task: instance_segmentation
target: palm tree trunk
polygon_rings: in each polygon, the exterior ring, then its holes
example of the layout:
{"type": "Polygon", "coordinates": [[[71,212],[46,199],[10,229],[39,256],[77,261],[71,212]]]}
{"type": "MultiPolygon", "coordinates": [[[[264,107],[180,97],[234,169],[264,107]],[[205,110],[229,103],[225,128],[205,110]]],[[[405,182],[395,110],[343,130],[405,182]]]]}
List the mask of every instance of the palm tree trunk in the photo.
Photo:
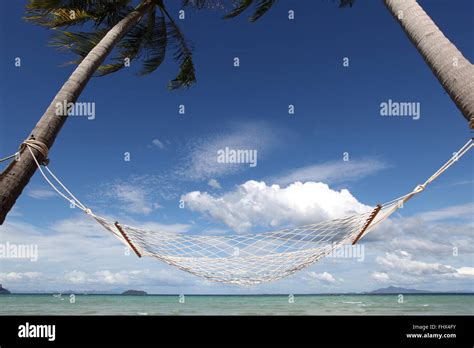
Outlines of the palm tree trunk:
{"type": "MultiPolygon", "coordinates": [[[[120,40],[142,17],[154,4],[154,0],[146,0],[138,8],[130,13],[113,27],[102,39],[88,54],[77,67],[58,93],[33,130],[28,138],[33,138],[44,143],[50,149],[67,118],[67,115],[58,115],[56,112],[58,102],[64,105],[68,103],[75,103],[90,79],[114,47],[120,40]]],[[[20,160],[11,162],[9,166],[0,174],[0,225],[3,224],[7,214],[13,206],[27,184],[37,169],[36,165],[29,151],[24,149],[20,155],[20,160]]],[[[40,161],[44,160],[42,154],[36,150],[33,150],[34,154],[40,161]]]]}
{"type": "Polygon", "coordinates": [[[398,21],[409,38],[421,55],[445,90],[470,124],[471,128],[474,128],[474,67],[450,41],[445,36],[423,9],[415,0],[384,0],[386,6],[393,16],[398,21]]]}

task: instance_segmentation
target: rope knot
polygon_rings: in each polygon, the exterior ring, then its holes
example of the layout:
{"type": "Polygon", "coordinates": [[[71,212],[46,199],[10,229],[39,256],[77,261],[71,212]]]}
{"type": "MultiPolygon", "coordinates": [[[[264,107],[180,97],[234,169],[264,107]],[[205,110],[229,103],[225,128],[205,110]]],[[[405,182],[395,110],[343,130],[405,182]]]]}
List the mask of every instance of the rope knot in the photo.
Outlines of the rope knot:
{"type": "Polygon", "coordinates": [[[31,137],[31,138],[24,141],[20,146],[20,151],[24,149],[22,148],[28,147],[37,150],[42,156],[42,164],[46,165],[49,163],[48,154],[49,150],[47,146],[42,142],[31,137]]]}
{"type": "Polygon", "coordinates": [[[418,193],[424,190],[425,188],[425,184],[421,184],[421,185],[416,186],[414,190],[413,191],[417,193],[418,193]]]}

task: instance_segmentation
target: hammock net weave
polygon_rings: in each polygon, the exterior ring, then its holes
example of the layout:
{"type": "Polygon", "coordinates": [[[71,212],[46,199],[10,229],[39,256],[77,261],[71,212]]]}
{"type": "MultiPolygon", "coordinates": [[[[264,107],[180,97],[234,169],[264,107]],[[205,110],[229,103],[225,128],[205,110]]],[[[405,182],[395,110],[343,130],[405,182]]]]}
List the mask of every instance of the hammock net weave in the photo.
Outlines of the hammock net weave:
{"type": "MultiPolygon", "coordinates": [[[[183,233],[176,233],[161,231],[151,231],[130,226],[111,222],[99,217],[94,217],[98,222],[125,243],[131,246],[138,256],[150,256],[185,271],[210,280],[228,283],[247,285],[276,280],[289,275],[317,261],[342,245],[354,242],[372,215],[372,211],[341,219],[338,219],[292,228],[254,234],[213,236],[191,235],[183,233]]],[[[391,210],[387,206],[376,215],[380,218],[371,222],[375,224],[391,210]]],[[[369,232],[369,227],[363,233],[369,232]]]]}
{"type": "Polygon", "coordinates": [[[31,149],[41,148],[42,144],[34,140],[28,140],[23,143],[35,160],[41,173],[54,190],[70,202],[91,216],[101,225],[133,250],[139,257],[149,256],[185,271],[209,280],[232,284],[251,285],[283,278],[314,263],[341,246],[347,244],[354,244],[403,205],[407,201],[420,192],[469,150],[473,145],[472,139],[435,173],[422,184],[417,186],[412,192],[360,214],[356,214],[345,218],[330,220],[302,226],[261,233],[238,235],[240,234],[212,236],[183,233],[173,233],[165,231],[151,231],[113,222],[95,214],[78,200],[44,164],[49,177],[43,170],[31,149]],[[56,181],[63,190],[58,189],[51,181],[56,181]]]}

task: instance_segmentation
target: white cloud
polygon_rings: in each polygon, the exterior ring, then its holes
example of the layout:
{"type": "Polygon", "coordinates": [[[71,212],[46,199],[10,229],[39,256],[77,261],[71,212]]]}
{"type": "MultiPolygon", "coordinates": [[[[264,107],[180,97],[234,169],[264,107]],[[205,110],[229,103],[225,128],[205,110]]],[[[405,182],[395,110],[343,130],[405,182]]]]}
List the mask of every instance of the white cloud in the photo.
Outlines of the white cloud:
{"type": "Polygon", "coordinates": [[[75,271],[68,272],[65,276],[65,280],[73,284],[82,284],[86,283],[87,279],[87,276],[85,272],[74,270],[75,271]]]}
{"type": "Polygon", "coordinates": [[[460,267],[457,271],[456,275],[462,277],[474,277],[474,267],[460,267]]]}
{"type": "Polygon", "coordinates": [[[372,278],[381,282],[387,282],[390,280],[398,283],[413,284],[433,281],[440,282],[444,280],[451,280],[455,278],[474,278],[474,268],[470,267],[462,267],[458,268],[438,262],[430,262],[415,260],[411,254],[405,251],[399,250],[392,252],[388,252],[383,256],[376,257],[376,261],[382,268],[382,272],[376,272],[372,273],[372,278]]]}
{"type": "Polygon", "coordinates": [[[105,195],[110,198],[117,200],[120,207],[128,212],[133,213],[147,215],[151,213],[154,209],[160,208],[160,204],[149,201],[149,193],[147,189],[136,184],[120,183],[116,183],[109,186],[105,195]]]}
{"type": "Polygon", "coordinates": [[[365,159],[345,161],[336,161],[297,168],[290,171],[284,174],[268,179],[269,182],[284,185],[299,181],[304,182],[310,181],[317,182],[336,183],[359,180],[364,177],[375,173],[388,167],[385,163],[377,159],[365,159]]]}
{"type": "Polygon", "coordinates": [[[315,279],[326,283],[335,283],[336,281],[336,280],[333,275],[327,272],[319,273],[314,272],[310,272],[306,275],[311,279],[315,279]]]}
{"type": "Polygon", "coordinates": [[[218,151],[227,148],[238,150],[256,150],[259,162],[265,153],[276,142],[275,130],[270,130],[270,127],[264,123],[252,123],[250,124],[242,124],[226,133],[199,138],[189,142],[186,149],[187,153],[182,164],[174,170],[174,175],[181,178],[193,180],[197,180],[215,178],[237,173],[241,171],[249,168],[249,164],[223,163],[218,163],[218,151]]]}
{"type": "Polygon", "coordinates": [[[46,199],[57,196],[57,193],[51,189],[49,188],[32,188],[34,189],[29,189],[27,192],[28,196],[29,196],[36,199],[46,199]]]}
{"type": "Polygon", "coordinates": [[[388,274],[384,272],[373,272],[371,275],[374,280],[381,283],[387,283],[391,281],[391,280],[388,274]]]}
{"type": "Polygon", "coordinates": [[[0,282],[22,282],[34,280],[38,278],[41,274],[42,273],[36,272],[9,272],[7,273],[0,273],[0,282]]]}
{"type": "Polygon", "coordinates": [[[377,263],[387,270],[395,270],[405,274],[418,276],[439,274],[437,275],[452,274],[457,272],[455,268],[451,266],[442,264],[437,262],[431,263],[413,260],[412,255],[404,251],[397,251],[392,253],[388,252],[383,256],[378,256],[376,259],[377,263]]]}
{"type": "Polygon", "coordinates": [[[158,139],[154,139],[153,138],[152,143],[153,146],[158,148],[162,150],[163,148],[164,150],[165,146],[162,141],[161,141],[158,139]]]}
{"type": "Polygon", "coordinates": [[[178,223],[174,224],[165,224],[154,222],[138,222],[131,220],[133,221],[125,221],[127,225],[132,225],[137,228],[146,230],[151,231],[155,233],[165,232],[174,233],[182,233],[186,232],[190,230],[191,226],[190,224],[182,224],[178,223]]]}
{"type": "Polygon", "coordinates": [[[425,221],[437,221],[454,218],[458,219],[463,218],[472,220],[474,215],[474,203],[467,203],[467,204],[452,206],[445,208],[418,214],[417,217],[425,221]]]}
{"type": "Polygon", "coordinates": [[[208,181],[208,185],[213,188],[217,189],[221,189],[222,188],[219,182],[215,179],[211,179],[208,181]]]}
{"type": "Polygon", "coordinates": [[[403,209],[381,224],[371,233],[364,237],[364,241],[376,244],[371,246],[382,251],[404,250],[412,255],[422,255],[423,257],[441,260],[446,259],[450,261],[454,254],[459,254],[460,258],[474,254],[474,240],[472,216],[469,214],[470,208],[470,204],[463,205],[451,206],[440,209],[418,214],[408,217],[401,216],[405,211],[403,209]]]}
{"type": "Polygon", "coordinates": [[[151,283],[169,286],[183,285],[189,283],[186,279],[177,274],[168,270],[159,270],[142,269],[138,270],[122,270],[118,271],[104,270],[96,271],[91,273],[87,273],[83,271],[74,270],[66,273],[64,278],[66,282],[78,285],[95,284],[106,285],[123,286],[127,285],[142,286],[151,283]]]}
{"type": "Polygon", "coordinates": [[[213,219],[224,223],[238,232],[244,232],[255,226],[267,226],[274,227],[286,223],[301,224],[344,217],[356,213],[366,212],[372,208],[357,201],[348,190],[335,191],[329,188],[327,184],[310,182],[304,183],[298,182],[282,188],[278,185],[267,186],[265,182],[259,182],[251,180],[241,185],[235,191],[226,193],[220,196],[213,196],[205,192],[194,191],[181,196],[188,208],[194,211],[206,214],[213,219]]]}
{"type": "MultiPolygon", "coordinates": [[[[0,283],[11,290],[20,292],[33,291],[94,290],[115,291],[128,284],[142,288],[153,289],[157,292],[172,287],[193,286],[196,278],[150,257],[138,258],[132,252],[126,253],[129,248],[112,236],[112,234],[86,215],[81,213],[70,218],[57,221],[47,226],[39,227],[30,224],[9,219],[0,228],[2,241],[19,244],[24,243],[38,245],[38,262],[8,258],[0,258],[0,283]]],[[[141,228],[149,229],[158,235],[161,231],[182,232],[189,230],[190,224],[172,224],[168,225],[151,221],[135,221],[126,219],[122,222],[141,228]]],[[[181,290],[176,290],[168,290],[174,293],[181,290]]]]}

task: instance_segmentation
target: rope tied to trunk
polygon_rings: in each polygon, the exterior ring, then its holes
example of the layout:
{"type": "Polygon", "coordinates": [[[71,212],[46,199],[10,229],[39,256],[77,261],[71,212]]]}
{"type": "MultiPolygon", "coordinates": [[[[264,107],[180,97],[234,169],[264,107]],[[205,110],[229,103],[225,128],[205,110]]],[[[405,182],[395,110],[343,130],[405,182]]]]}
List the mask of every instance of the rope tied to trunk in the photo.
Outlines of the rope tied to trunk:
{"type": "Polygon", "coordinates": [[[32,148],[36,150],[42,155],[42,159],[41,164],[48,164],[49,162],[48,156],[49,150],[47,146],[47,145],[31,136],[32,137],[22,142],[19,147],[18,151],[4,158],[0,158],[0,163],[6,161],[10,159],[15,158],[18,160],[20,157],[21,152],[27,147],[32,148]]]}
{"type": "Polygon", "coordinates": [[[42,164],[48,164],[49,162],[48,156],[49,150],[49,149],[46,144],[38,140],[34,139],[34,137],[31,137],[23,142],[20,146],[18,153],[22,151],[25,147],[29,148],[30,150],[33,149],[37,150],[42,156],[42,164]]]}

